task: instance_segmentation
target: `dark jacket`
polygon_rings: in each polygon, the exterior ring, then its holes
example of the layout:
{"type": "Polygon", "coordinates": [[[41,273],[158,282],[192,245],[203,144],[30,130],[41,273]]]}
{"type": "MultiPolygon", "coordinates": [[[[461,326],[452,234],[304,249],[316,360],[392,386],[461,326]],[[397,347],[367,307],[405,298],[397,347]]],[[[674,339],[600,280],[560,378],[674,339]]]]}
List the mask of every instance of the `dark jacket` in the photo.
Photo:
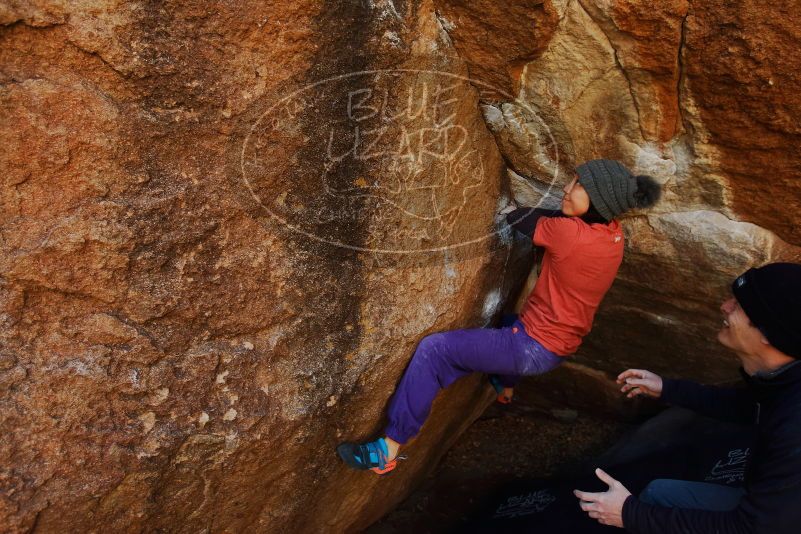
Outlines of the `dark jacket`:
{"type": "Polygon", "coordinates": [[[670,508],[643,503],[633,496],[628,497],[623,506],[623,523],[628,531],[638,534],[731,534],[738,533],[801,534],[801,361],[796,361],[772,373],[750,376],[740,369],[746,384],[746,388],[721,388],[680,380],[664,380],[661,399],[671,404],[691,409],[701,414],[723,420],[756,424],[756,438],[745,471],[745,495],[734,510],[723,512],[670,508]]]}

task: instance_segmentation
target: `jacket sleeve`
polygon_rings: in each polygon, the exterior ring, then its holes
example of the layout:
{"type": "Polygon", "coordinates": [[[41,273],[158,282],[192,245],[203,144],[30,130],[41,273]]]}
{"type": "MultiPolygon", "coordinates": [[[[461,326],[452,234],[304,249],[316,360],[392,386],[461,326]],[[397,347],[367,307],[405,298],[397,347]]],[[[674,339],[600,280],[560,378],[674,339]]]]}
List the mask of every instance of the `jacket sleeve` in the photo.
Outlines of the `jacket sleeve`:
{"type": "Polygon", "coordinates": [[[564,216],[560,210],[547,210],[539,208],[522,207],[514,210],[506,215],[506,221],[511,227],[532,239],[539,219],[543,217],[559,217],[564,216]]]}
{"type": "Polygon", "coordinates": [[[736,508],[730,511],[713,511],[670,508],[645,503],[630,495],[625,502],[622,511],[624,527],[630,532],[637,534],[787,534],[799,532],[801,522],[801,435],[798,431],[800,421],[797,416],[792,419],[775,425],[777,432],[772,434],[759,453],[759,465],[749,482],[747,492],[736,508]]]}
{"type": "Polygon", "coordinates": [[[670,379],[663,379],[663,387],[660,400],[676,406],[680,406],[694,411],[702,415],[725,421],[740,423],[754,423],[757,415],[756,411],[757,405],[749,390],[744,388],[726,388],[699,384],[693,381],[670,379]]]}

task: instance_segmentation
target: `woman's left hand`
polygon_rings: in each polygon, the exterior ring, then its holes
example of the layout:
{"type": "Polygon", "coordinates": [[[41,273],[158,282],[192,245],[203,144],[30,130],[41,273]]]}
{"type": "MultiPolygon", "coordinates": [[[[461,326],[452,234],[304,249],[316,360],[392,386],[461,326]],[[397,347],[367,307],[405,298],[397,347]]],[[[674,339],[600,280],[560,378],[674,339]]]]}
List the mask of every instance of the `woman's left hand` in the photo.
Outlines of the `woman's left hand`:
{"type": "Polygon", "coordinates": [[[580,499],[580,505],[581,509],[588,513],[589,517],[597,520],[602,524],[623,528],[622,511],[624,502],[631,493],[618,481],[614,479],[598,467],[595,472],[599,479],[606,483],[609,487],[607,491],[598,493],[583,492],[579,490],[574,490],[574,495],[580,499]]]}
{"type": "Polygon", "coordinates": [[[512,212],[513,211],[518,208],[517,204],[516,203],[512,198],[507,205],[499,212],[500,214],[505,215],[512,212]]]}

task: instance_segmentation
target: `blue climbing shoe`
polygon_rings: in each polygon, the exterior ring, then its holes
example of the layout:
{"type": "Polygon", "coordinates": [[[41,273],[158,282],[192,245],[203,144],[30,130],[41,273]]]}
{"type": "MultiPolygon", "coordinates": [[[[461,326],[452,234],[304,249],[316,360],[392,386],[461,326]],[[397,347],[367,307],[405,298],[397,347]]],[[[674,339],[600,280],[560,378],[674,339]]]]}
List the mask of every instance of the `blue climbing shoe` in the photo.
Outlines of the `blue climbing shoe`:
{"type": "Polygon", "coordinates": [[[504,392],[505,387],[501,384],[500,379],[497,375],[491,374],[493,375],[489,375],[489,379],[490,383],[496,391],[497,395],[496,401],[501,404],[507,405],[511,403],[512,399],[511,397],[505,395],[504,392]]]}
{"type": "Polygon", "coordinates": [[[396,467],[396,460],[387,461],[389,453],[386,442],[382,437],[374,441],[361,444],[350,443],[348,442],[340,444],[336,449],[339,455],[347,465],[355,469],[364,470],[369,469],[377,474],[382,475],[391,471],[396,467]]]}

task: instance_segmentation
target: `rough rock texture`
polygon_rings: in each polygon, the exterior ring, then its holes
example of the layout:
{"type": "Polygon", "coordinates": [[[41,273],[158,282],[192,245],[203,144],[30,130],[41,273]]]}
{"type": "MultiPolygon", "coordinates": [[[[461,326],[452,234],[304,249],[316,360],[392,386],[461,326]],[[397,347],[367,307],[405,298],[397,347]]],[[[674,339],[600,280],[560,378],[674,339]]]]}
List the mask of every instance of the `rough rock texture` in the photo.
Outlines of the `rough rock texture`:
{"type": "Polygon", "coordinates": [[[677,52],[682,44],[683,23],[687,15],[688,0],[672,0],[655,3],[639,2],[603,2],[599,0],[585,1],[579,3],[602,29],[613,50],[613,60],[625,77],[630,89],[632,100],[637,111],[642,137],[647,141],[667,142],[680,132],[679,92],[680,58],[677,52]]]}
{"type": "Polygon", "coordinates": [[[519,81],[523,66],[542,52],[546,48],[555,29],[558,18],[557,8],[548,0],[436,0],[437,14],[443,26],[448,32],[458,53],[467,63],[470,75],[484,100],[501,101],[509,100],[519,89],[519,81]]]}
{"type": "Polygon", "coordinates": [[[488,324],[515,282],[508,270],[515,264],[507,238],[496,235],[496,213],[506,197],[502,159],[479,111],[478,95],[429,2],[182,2],[5,2],[0,10],[1,189],[0,193],[0,520],[3,531],[335,532],[363,528],[397,503],[487,403],[491,394],[478,377],[463,382],[439,398],[426,433],[408,449],[411,458],[388,485],[371,474],[348,471],[333,453],[339,440],[368,438],[381,428],[385,405],[418,340],[429,332],[488,324]]]}
{"type": "Polygon", "coordinates": [[[801,140],[801,79],[796,75],[801,59],[793,52],[801,47],[801,29],[798,23],[797,3],[785,0],[769,4],[748,0],[735,4],[719,1],[699,2],[687,20],[684,60],[686,67],[686,107],[693,106],[692,121],[703,124],[704,133],[698,138],[701,149],[715,155],[716,170],[726,178],[733,211],[741,218],[769,229],[788,242],[801,245],[801,227],[797,213],[801,203],[801,155],[797,149],[801,140]],[[776,210],[776,197],[786,199],[781,208],[776,210]]]}
{"type": "Polygon", "coordinates": [[[332,453],[337,441],[370,437],[380,430],[386,403],[419,338],[433,331],[487,324],[507,299],[529,257],[512,247],[496,216],[511,192],[521,203],[552,202],[576,162],[613,156],[665,183],[664,200],[656,210],[626,218],[626,262],[578,359],[597,382],[628,365],[717,381],[735,376],[731,356],[714,343],[719,304],[732,277],[753,264],[801,257],[799,170],[799,18],[791,3],[588,0],[509,2],[414,1],[154,2],[7,0],[0,3],[0,406],[0,523],[5,531],[351,531],[363,528],[400,501],[492,397],[478,376],[461,382],[438,399],[430,422],[389,484],[369,474],[345,470],[332,453]]]}

